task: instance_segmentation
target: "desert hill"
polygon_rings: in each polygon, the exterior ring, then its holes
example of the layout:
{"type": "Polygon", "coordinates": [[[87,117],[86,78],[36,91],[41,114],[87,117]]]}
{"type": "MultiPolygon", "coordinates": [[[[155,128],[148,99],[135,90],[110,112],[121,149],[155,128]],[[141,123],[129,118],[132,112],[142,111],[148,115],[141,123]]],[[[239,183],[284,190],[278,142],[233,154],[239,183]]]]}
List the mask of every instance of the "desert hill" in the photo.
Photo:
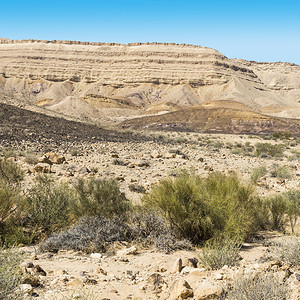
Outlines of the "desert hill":
{"type": "Polygon", "coordinates": [[[300,66],[288,63],[261,63],[227,58],[216,50],[200,46],[150,43],[118,44],[76,42],[66,41],[47,41],[27,40],[19,41],[0,39],[0,94],[14,100],[12,104],[24,103],[33,110],[38,106],[83,121],[90,121],[100,124],[115,124],[129,119],[168,112],[181,111],[177,116],[181,115],[190,108],[215,101],[214,106],[220,105],[220,109],[229,103],[243,106],[244,112],[253,111],[247,118],[251,118],[257,113],[269,116],[300,119],[300,66]]]}

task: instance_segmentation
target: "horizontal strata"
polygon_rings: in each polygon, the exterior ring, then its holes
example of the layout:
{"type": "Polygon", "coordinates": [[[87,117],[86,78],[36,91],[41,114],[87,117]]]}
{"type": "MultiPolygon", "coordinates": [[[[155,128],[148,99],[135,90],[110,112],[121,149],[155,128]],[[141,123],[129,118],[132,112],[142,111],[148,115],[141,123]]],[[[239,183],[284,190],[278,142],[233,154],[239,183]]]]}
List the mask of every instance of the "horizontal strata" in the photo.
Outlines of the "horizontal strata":
{"type": "Polygon", "coordinates": [[[245,78],[256,81],[256,76],[252,70],[238,64],[232,64],[226,57],[215,50],[198,46],[194,47],[185,45],[165,44],[130,44],[126,45],[98,43],[94,44],[54,42],[47,43],[32,41],[8,41],[2,40],[0,44],[0,74],[7,78],[15,77],[20,78],[43,79],[53,81],[63,81],[68,80],[77,82],[81,81],[90,82],[99,81],[104,84],[137,83],[151,82],[169,84],[182,84],[203,85],[222,84],[228,81],[231,71],[238,73],[241,78],[245,78]]]}

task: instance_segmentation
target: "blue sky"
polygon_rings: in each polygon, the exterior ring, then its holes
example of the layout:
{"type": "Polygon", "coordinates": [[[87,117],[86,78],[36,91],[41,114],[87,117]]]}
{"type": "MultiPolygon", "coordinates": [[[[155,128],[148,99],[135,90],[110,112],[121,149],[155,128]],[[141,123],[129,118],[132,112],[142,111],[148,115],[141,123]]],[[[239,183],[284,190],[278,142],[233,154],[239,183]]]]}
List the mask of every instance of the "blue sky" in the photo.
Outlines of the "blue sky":
{"type": "Polygon", "coordinates": [[[72,40],[127,43],[132,42],[169,42],[194,44],[214,48],[230,58],[240,58],[259,61],[287,61],[300,64],[300,1],[278,0],[271,1],[267,0],[214,1],[210,0],[200,1],[155,0],[149,1],[117,1],[88,0],[84,1],[54,0],[0,0],[0,37],[15,39],[28,39],[26,38],[53,40],[72,40]]]}

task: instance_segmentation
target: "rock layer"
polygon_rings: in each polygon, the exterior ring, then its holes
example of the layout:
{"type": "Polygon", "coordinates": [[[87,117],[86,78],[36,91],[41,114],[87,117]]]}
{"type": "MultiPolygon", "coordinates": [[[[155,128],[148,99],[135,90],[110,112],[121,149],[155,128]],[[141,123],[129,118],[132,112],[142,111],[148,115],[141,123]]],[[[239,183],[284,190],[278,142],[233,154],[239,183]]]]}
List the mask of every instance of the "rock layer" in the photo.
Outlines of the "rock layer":
{"type": "Polygon", "coordinates": [[[300,66],[287,63],[259,63],[227,58],[216,50],[200,46],[150,43],[118,44],[76,42],[66,41],[38,41],[34,40],[14,41],[0,38],[0,93],[65,114],[95,121],[120,120],[134,116],[140,116],[145,113],[157,113],[159,109],[174,110],[174,104],[179,109],[215,100],[231,100],[243,103],[251,110],[277,116],[300,118],[300,66]]]}

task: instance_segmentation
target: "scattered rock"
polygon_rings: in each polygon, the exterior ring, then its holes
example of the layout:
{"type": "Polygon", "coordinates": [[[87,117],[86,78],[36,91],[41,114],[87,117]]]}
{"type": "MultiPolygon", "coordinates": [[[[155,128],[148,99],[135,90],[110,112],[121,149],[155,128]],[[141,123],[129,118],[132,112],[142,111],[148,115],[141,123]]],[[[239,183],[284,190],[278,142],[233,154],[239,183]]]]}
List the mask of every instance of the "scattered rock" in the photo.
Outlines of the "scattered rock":
{"type": "Polygon", "coordinates": [[[29,284],[21,284],[20,287],[20,289],[23,293],[28,294],[32,294],[33,292],[33,287],[29,284]]]}
{"type": "Polygon", "coordinates": [[[137,250],[135,246],[132,246],[132,247],[121,250],[118,251],[117,254],[119,256],[131,255],[135,255],[137,252],[137,250]]]}
{"type": "Polygon", "coordinates": [[[197,258],[187,258],[186,260],[185,258],[184,265],[186,266],[194,268],[197,268],[198,260],[197,258]]]}
{"type": "Polygon", "coordinates": [[[220,299],[219,298],[223,292],[223,288],[218,285],[212,283],[208,281],[202,281],[197,287],[197,288],[194,293],[194,296],[196,300],[216,299],[220,299]]]}
{"type": "Polygon", "coordinates": [[[182,264],[182,260],[183,259],[179,258],[174,262],[172,269],[171,268],[171,273],[174,273],[181,272],[182,268],[183,268],[182,264]]]}
{"type": "Polygon", "coordinates": [[[163,278],[160,274],[156,273],[154,273],[148,277],[147,282],[150,287],[150,289],[157,292],[161,292],[162,288],[165,283],[164,279],[163,278]]]}
{"type": "Polygon", "coordinates": [[[33,171],[37,173],[50,173],[51,171],[50,165],[46,163],[39,163],[35,165],[33,171]]]}
{"type": "Polygon", "coordinates": [[[179,279],[177,279],[171,286],[169,292],[170,292],[170,296],[169,299],[172,300],[177,300],[186,299],[190,297],[193,297],[193,291],[188,282],[181,278],[179,279]]]}

